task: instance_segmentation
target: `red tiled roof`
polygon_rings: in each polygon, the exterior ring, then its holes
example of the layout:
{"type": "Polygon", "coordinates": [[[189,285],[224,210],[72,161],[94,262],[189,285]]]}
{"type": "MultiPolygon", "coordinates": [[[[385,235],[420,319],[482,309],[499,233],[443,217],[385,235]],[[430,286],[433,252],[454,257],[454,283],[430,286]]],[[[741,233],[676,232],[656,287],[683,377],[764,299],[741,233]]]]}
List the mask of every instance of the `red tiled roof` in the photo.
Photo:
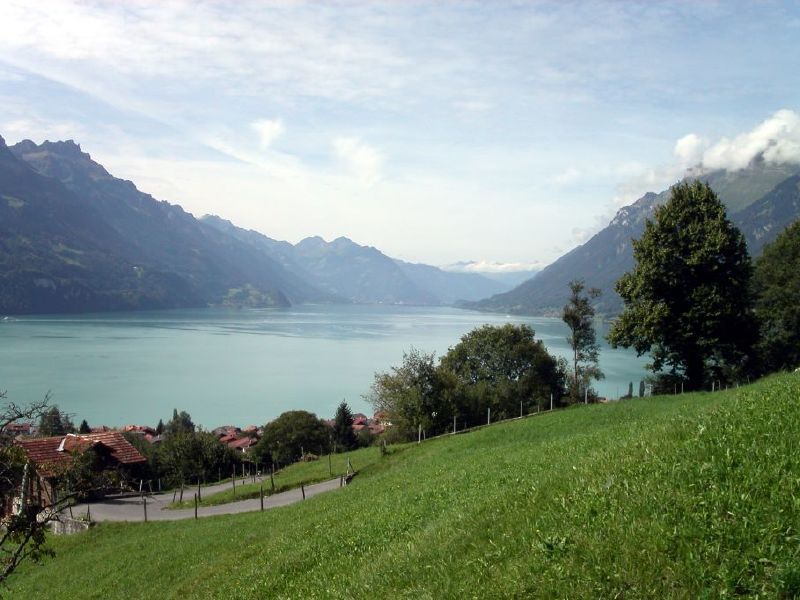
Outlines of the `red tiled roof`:
{"type": "Polygon", "coordinates": [[[96,444],[101,444],[111,450],[111,456],[122,464],[133,464],[147,461],[118,431],[109,432],[60,436],[46,438],[22,439],[15,440],[17,444],[22,447],[28,457],[43,474],[47,474],[51,467],[69,461],[73,452],[80,452],[96,444]]]}
{"type": "Polygon", "coordinates": [[[256,440],[249,437],[245,437],[228,443],[228,447],[235,449],[246,449],[255,444],[256,440]]]}
{"type": "Polygon", "coordinates": [[[128,432],[142,432],[146,433],[155,434],[155,430],[151,427],[144,425],[126,425],[123,429],[123,431],[128,432]]]}
{"type": "Polygon", "coordinates": [[[8,433],[26,433],[31,431],[34,427],[32,423],[10,423],[5,426],[2,430],[8,433]]]}

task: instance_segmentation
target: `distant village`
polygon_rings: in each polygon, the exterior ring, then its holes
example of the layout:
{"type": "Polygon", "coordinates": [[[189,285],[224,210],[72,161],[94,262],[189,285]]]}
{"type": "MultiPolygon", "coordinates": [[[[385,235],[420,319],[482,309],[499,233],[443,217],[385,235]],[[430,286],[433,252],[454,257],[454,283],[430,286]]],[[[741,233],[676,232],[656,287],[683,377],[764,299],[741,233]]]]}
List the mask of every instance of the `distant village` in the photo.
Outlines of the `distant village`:
{"type": "MultiPolygon", "coordinates": [[[[229,448],[245,453],[260,440],[263,434],[263,427],[252,425],[241,427],[233,425],[222,425],[210,431],[220,442],[229,448]]],[[[164,441],[163,431],[158,428],[147,425],[130,424],[120,427],[112,427],[105,425],[89,427],[87,431],[76,433],[86,435],[116,432],[138,436],[145,441],[152,445],[158,445],[164,441]]],[[[373,436],[377,436],[385,432],[390,425],[384,413],[378,412],[371,417],[361,413],[353,413],[352,431],[357,435],[363,432],[367,432],[373,436]]],[[[12,437],[18,438],[39,437],[39,426],[32,422],[15,423],[7,424],[1,431],[12,437]]],[[[333,429],[335,419],[327,419],[323,422],[333,429]]]]}
{"type": "MultiPolygon", "coordinates": [[[[175,411],[172,422],[165,424],[161,420],[156,427],[134,424],[113,428],[105,425],[90,427],[84,419],[77,428],[57,407],[51,407],[38,423],[15,421],[0,427],[0,434],[23,451],[26,464],[30,466],[17,492],[6,497],[0,508],[0,516],[19,513],[23,506],[38,506],[39,510],[64,509],[65,494],[70,494],[75,466],[81,463],[81,457],[92,456],[87,465],[92,479],[90,497],[97,497],[109,492],[123,492],[136,487],[161,490],[162,483],[182,486],[185,482],[227,477],[240,464],[243,473],[257,472],[259,461],[264,465],[264,457],[255,447],[264,435],[264,427],[223,425],[206,432],[196,431],[187,413],[175,411]],[[193,440],[206,440],[211,446],[188,445],[176,453],[170,451],[177,438],[172,433],[188,432],[193,440]],[[51,427],[51,421],[57,421],[57,427],[51,427]]],[[[346,421],[352,430],[350,448],[370,444],[391,425],[382,412],[369,417],[362,413],[348,414],[346,421]]],[[[304,413],[314,420],[323,436],[332,440],[332,449],[336,449],[337,419],[320,420],[309,413],[304,413]]],[[[316,460],[320,456],[301,450],[288,460],[316,460]]],[[[273,456],[271,469],[285,465],[287,461],[273,456]]],[[[348,449],[348,445],[338,445],[339,451],[348,449]]]]}

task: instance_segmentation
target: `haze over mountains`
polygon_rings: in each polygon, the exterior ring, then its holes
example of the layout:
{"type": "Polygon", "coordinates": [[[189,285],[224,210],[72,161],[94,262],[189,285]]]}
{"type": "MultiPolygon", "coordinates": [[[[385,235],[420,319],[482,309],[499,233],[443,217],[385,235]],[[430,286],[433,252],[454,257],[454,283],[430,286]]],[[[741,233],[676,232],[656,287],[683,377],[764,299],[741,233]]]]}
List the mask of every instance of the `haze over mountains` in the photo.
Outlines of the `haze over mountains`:
{"type": "Polygon", "coordinates": [[[148,309],[222,305],[245,306],[279,306],[307,302],[351,302],[437,305],[478,299],[507,290],[511,286],[474,274],[452,273],[424,265],[413,265],[389,258],[375,248],[362,246],[342,237],[329,243],[313,236],[293,245],[236,226],[215,216],[196,219],[179,206],[160,201],[138,190],[132,182],[115,178],[72,141],[35,143],[26,140],[8,148],[0,137],[0,314],[148,309]]]}
{"type": "MultiPolygon", "coordinates": [[[[569,280],[582,279],[603,291],[596,308],[609,316],[620,311],[622,302],[614,290],[616,280],[633,266],[631,239],[638,238],[655,207],[667,200],[669,192],[649,193],[619,211],[607,227],[539,272],[522,272],[526,280],[512,289],[521,273],[493,273],[491,278],[468,270],[475,266],[468,262],[445,269],[393,259],[374,247],[362,246],[342,236],[330,242],[311,236],[294,245],[236,225],[217,216],[194,217],[179,206],[160,201],[138,190],[132,182],[115,178],[72,141],[35,144],[27,139],[9,148],[0,137],[0,314],[46,313],[190,307],[217,305],[264,307],[308,303],[375,303],[428,305],[456,304],[472,309],[519,314],[557,314],[566,301],[569,280]]],[[[742,229],[754,256],[800,215],[800,165],[771,164],[758,157],[743,169],[689,174],[708,181],[725,203],[734,222],[742,229]]]]}
{"type": "MultiPolygon", "coordinates": [[[[464,304],[468,308],[514,314],[557,314],[567,301],[569,281],[582,278],[589,287],[597,287],[603,292],[596,304],[598,312],[608,315],[618,314],[622,307],[622,301],[614,290],[614,285],[621,275],[634,267],[631,240],[638,238],[644,230],[645,221],[652,217],[654,208],[669,199],[669,189],[658,193],[647,193],[631,205],[620,209],[609,225],[583,244],[575,248],[542,270],[536,277],[523,283],[512,290],[479,302],[464,304]]],[[[775,239],[787,226],[800,217],[800,164],[768,164],[759,156],[745,168],[733,171],[719,170],[688,175],[708,182],[727,206],[729,216],[745,235],[751,255],[758,256],[764,245],[775,239]]]]}

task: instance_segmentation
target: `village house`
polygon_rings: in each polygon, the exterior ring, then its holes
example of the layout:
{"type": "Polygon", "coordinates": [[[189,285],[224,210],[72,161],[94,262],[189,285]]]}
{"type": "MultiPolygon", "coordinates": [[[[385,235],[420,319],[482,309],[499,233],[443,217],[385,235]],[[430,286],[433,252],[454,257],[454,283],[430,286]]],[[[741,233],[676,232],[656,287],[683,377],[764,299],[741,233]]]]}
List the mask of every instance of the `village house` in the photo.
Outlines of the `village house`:
{"type": "Polygon", "coordinates": [[[258,442],[258,438],[246,436],[241,438],[227,442],[227,446],[230,448],[245,453],[253,446],[258,442]]]}
{"type": "Polygon", "coordinates": [[[58,501],[60,479],[68,468],[72,465],[75,458],[90,449],[97,453],[99,467],[103,473],[120,470],[129,472],[147,460],[123,436],[120,432],[111,431],[102,433],[74,434],[44,438],[19,438],[14,441],[25,453],[31,469],[24,484],[25,487],[14,501],[18,510],[22,497],[29,503],[41,506],[50,506],[58,501]]]}
{"type": "Polygon", "coordinates": [[[21,436],[26,436],[35,435],[37,428],[33,423],[26,423],[14,422],[8,424],[2,429],[3,433],[7,434],[12,437],[21,436]]]}

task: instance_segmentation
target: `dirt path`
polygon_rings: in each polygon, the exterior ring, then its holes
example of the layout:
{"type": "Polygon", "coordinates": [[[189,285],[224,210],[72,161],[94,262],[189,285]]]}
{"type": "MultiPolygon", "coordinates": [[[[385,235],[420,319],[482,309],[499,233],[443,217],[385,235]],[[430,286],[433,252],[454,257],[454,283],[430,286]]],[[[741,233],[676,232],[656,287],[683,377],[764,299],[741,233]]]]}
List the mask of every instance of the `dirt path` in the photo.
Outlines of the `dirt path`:
{"type": "MultiPolygon", "coordinates": [[[[110,499],[90,504],[80,504],[73,507],[71,512],[75,516],[86,515],[88,510],[93,521],[126,521],[131,522],[144,521],[144,507],[142,497],[131,497],[110,499]]],[[[162,521],[194,518],[194,508],[167,511],[166,507],[172,502],[173,492],[147,495],[147,521],[162,521]]],[[[198,517],[259,511],[261,506],[259,497],[215,506],[198,506],[198,517]]],[[[265,510],[295,503],[302,500],[302,491],[298,488],[264,497],[264,506],[265,510]]],[[[318,494],[340,488],[340,478],[305,486],[305,497],[309,498],[318,494]]],[[[203,488],[202,492],[209,495],[230,487],[230,483],[203,488]]],[[[191,498],[191,488],[187,488],[191,498]]]]}

